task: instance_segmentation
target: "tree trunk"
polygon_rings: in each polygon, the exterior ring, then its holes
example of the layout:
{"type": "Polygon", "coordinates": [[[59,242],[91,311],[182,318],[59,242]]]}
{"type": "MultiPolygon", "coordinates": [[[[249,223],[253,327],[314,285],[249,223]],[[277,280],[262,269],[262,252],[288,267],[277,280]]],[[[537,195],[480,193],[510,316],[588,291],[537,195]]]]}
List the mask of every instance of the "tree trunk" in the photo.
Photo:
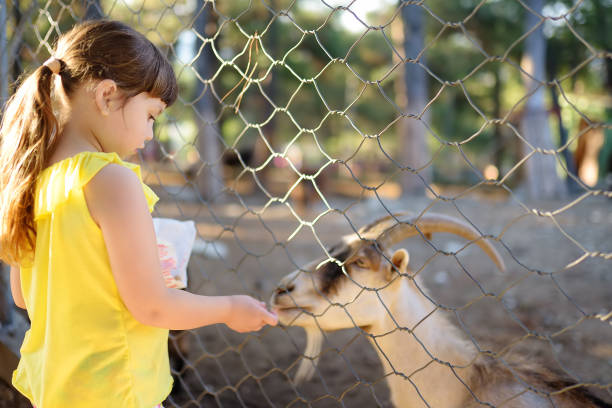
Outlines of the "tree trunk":
{"type": "Polygon", "coordinates": [[[8,50],[6,51],[8,59],[8,65],[11,71],[9,75],[9,83],[11,83],[23,73],[24,69],[20,56],[22,47],[24,33],[28,24],[32,19],[34,12],[39,10],[37,2],[32,1],[29,7],[22,13],[21,5],[19,0],[13,0],[13,13],[14,29],[9,43],[7,44],[8,50]]]}
{"type": "MultiPolygon", "coordinates": [[[[501,125],[495,122],[493,136],[493,158],[494,164],[501,173],[503,164],[503,152],[505,145],[501,125]]],[[[493,90],[493,115],[494,119],[501,119],[501,85],[500,70],[498,66],[494,66],[494,70],[495,84],[493,90]]]]}
{"type": "MultiPolygon", "coordinates": [[[[211,202],[221,200],[221,194],[224,186],[221,162],[221,149],[220,145],[221,137],[216,116],[215,101],[209,84],[197,80],[195,110],[195,118],[198,130],[196,145],[202,164],[197,166],[196,184],[202,197],[211,202]]],[[[201,38],[196,37],[195,46],[195,54],[201,53],[195,62],[195,67],[201,78],[208,80],[212,77],[214,70],[215,57],[210,44],[203,45],[201,38]]],[[[210,38],[214,37],[214,32],[207,32],[207,28],[215,30],[217,26],[210,3],[198,0],[197,14],[194,24],[194,30],[205,38],[210,38]]]]}
{"type": "MultiPolygon", "coordinates": [[[[580,188],[575,179],[569,176],[570,175],[577,177],[578,171],[577,171],[574,158],[568,147],[563,150],[563,156],[567,172],[569,173],[566,179],[566,186],[568,190],[573,193],[580,191],[580,188]]],[[[557,117],[560,140],[559,146],[566,146],[568,139],[568,134],[567,130],[563,124],[561,109],[559,102],[558,94],[556,88],[552,86],[551,91],[551,97],[554,113],[557,117]]]]}
{"type": "Polygon", "coordinates": [[[0,3],[0,22],[1,26],[0,31],[0,110],[2,112],[8,98],[9,71],[8,70],[8,44],[6,31],[7,23],[7,5],[5,0],[2,5],[0,3]]]}
{"type": "Polygon", "coordinates": [[[84,16],[83,20],[95,20],[103,18],[104,14],[99,0],[84,0],[83,2],[85,10],[84,16]]]}
{"type": "MultiPolygon", "coordinates": [[[[15,0],[13,3],[13,9],[14,29],[12,42],[10,45],[10,52],[13,56],[12,61],[9,55],[9,65],[12,71],[12,75],[10,78],[11,82],[13,78],[18,78],[23,71],[20,65],[20,58],[18,57],[21,46],[22,31],[21,29],[22,14],[19,0],[15,0]]],[[[4,99],[3,102],[4,105],[4,99]]]]}
{"type": "MultiPolygon", "coordinates": [[[[278,40],[279,24],[276,19],[269,27],[265,37],[267,53],[274,58],[278,58],[278,40]]],[[[267,146],[259,137],[255,140],[254,153],[252,164],[260,165],[266,161],[271,154],[267,146]]],[[[283,150],[276,143],[276,117],[275,115],[262,130],[269,145],[276,151],[283,150]]],[[[269,74],[270,78],[268,83],[264,89],[266,94],[272,101],[277,102],[277,98],[278,82],[275,70],[271,70],[269,74]]],[[[273,106],[269,103],[263,95],[259,94],[259,98],[261,99],[262,113],[261,117],[262,121],[266,121],[273,114],[274,110],[273,106]]],[[[268,1],[270,9],[277,10],[277,0],[268,1]]],[[[264,174],[262,176],[266,178],[266,172],[270,170],[270,165],[263,169],[264,174]]]]}
{"type": "MultiPolygon", "coordinates": [[[[598,157],[599,167],[599,177],[604,180],[604,189],[612,190],[612,176],[609,175],[612,173],[612,129],[608,127],[603,127],[604,140],[604,144],[601,149],[598,157]]],[[[612,46],[612,41],[609,34],[609,27],[607,23],[606,12],[605,8],[601,3],[597,1],[593,3],[597,17],[597,28],[596,32],[601,34],[599,41],[602,46],[601,48],[605,50],[610,50],[612,46]]],[[[606,76],[605,85],[608,95],[612,94],[612,59],[606,57],[604,61],[606,76]]],[[[607,106],[604,111],[603,123],[610,123],[612,120],[612,107],[607,106]]]]}
{"type": "MultiPolygon", "coordinates": [[[[521,134],[532,147],[523,143],[523,150],[525,155],[533,154],[525,164],[526,168],[526,178],[527,196],[531,199],[545,199],[560,198],[566,195],[566,189],[565,185],[556,174],[556,156],[539,152],[533,153],[533,149],[541,149],[549,152],[554,149],[545,101],[545,86],[541,84],[545,81],[546,45],[541,25],[525,39],[525,49],[521,63],[522,69],[532,77],[524,75],[523,78],[526,90],[531,96],[527,99],[521,124],[521,134]]],[[[540,22],[540,17],[526,10],[525,29],[530,30],[540,22]]],[[[542,13],[543,0],[530,0],[526,3],[535,13],[542,13]]]]}
{"type": "MultiPolygon", "coordinates": [[[[420,119],[410,117],[402,119],[400,142],[401,164],[412,169],[417,169],[427,163],[430,159],[430,153],[426,142],[427,130],[423,122],[427,122],[429,114],[425,113],[420,119]]],[[[426,72],[415,62],[405,61],[404,66],[404,79],[406,98],[404,113],[411,115],[419,115],[427,103],[427,79],[426,72]]],[[[403,32],[404,36],[403,41],[406,60],[415,59],[424,47],[424,34],[423,11],[420,6],[404,4],[402,10],[403,32]]],[[[432,168],[429,166],[418,171],[418,175],[405,170],[401,180],[402,188],[404,193],[422,193],[432,180],[432,168]]],[[[423,63],[423,57],[418,61],[423,63]]]]}

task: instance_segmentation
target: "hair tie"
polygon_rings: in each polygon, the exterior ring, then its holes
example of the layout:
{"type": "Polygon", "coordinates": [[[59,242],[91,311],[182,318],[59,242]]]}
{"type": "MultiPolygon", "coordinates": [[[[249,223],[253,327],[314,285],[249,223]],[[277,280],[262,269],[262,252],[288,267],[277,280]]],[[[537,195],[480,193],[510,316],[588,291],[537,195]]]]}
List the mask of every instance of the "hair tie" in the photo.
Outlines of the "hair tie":
{"type": "Polygon", "coordinates": [[[48,67],[52,72],[54,74],[59,74],[61,68],[61,64],[60,60],[52,56],[47,60],[45,61],[43,65],[48,67]]]}

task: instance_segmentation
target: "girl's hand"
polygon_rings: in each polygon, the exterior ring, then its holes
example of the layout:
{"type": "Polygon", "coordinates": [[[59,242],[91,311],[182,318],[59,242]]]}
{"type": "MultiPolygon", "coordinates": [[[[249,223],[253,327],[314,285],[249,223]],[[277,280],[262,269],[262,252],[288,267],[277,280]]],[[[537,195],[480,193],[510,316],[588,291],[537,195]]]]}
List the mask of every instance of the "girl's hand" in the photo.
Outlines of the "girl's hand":
{"type": "Polygon", "coordinates": [[[242,333],[260,330],[264,325],[276,325],[278,321],[277,315],[267,310],[265,304],[249,296],[243,295],[235,295],[229,297],[230,303],[230,309],[227,321],[224,323],[233,330],[242,333]]]}

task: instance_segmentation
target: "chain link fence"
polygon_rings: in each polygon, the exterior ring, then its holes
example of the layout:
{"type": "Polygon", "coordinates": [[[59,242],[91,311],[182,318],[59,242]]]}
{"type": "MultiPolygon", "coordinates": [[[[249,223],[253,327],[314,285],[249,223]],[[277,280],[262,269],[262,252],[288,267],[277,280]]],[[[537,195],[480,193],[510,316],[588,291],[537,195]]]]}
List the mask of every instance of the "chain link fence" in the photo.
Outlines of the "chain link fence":
{"type": "MultiPolygon", "coordinates": [[[[4,104],[22,75],[48,59],[56,36],[83,19],[110,17],[132,25],[162,49],[173,64],[180,86],[179,100],[156,122],[156,138],[132,160],[142,165],[145,180],[161,197],[154,216],[196,220],[198,237],[189,267],[189,290],[203,295],[245,293],[267,301],[283,276],[329,254],[326,249],[362,225],[398,211],[448,214],[469,223],[492,241],[506,262],[507,271],[500,273],[472,246],[448,237],[414,238],[401,244],[410,251],[410,266],[425,281],[432,307],[451,321],[482,353],[501,358],[512,351],[539,360],[605,400],[612,401],[612,348],[611,344],[612,172],[612,3],[608,0],[364,1],[281,0],[241,1],[163,0],[11,0],[0,2],[0,96],[4,104]]],[[[196,330],[170,333],[175,389],[164,405],[171,407],[392,406],[386,380],[402,375],[409,380],[419,374],[383,369],[380,359],[392,350],[373,350],[363,327],[324,333],[324,348],[315,356],[304,355],[304,330],[294,327],[271,327],[243,336],[218,325],[196,330]],[[320,360],[313,379],[301,385],[292,381],[300,361],[314,357],[320,360]]],[[[3,274],[0,341],[4,380],[10,374],[26,319],[11,307],[7,273],[3,274]]],[[[573,387],[559,387],[559,396],[573,387]]]]}

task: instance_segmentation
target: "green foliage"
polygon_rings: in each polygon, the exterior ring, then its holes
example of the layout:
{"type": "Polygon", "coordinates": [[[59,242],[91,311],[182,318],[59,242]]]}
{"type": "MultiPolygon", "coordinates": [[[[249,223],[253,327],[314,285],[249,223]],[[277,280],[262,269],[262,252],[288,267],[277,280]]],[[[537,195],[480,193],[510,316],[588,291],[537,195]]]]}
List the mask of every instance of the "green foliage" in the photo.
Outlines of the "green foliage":
{"type": "MultiPolygon", "coordinates": [[[[218,115],[215,123],[227,147],[235,144],[252,149],[260,138],[248,136],[255,130],[244,131],[248,126],[259,127],[276,152],[282,152],[291,141],[300,144],[306,130],[313,132],[321,148],[320,161],[326,162],[325,153],[337,158],[344,158],[361,147],[364,137],[384,137],[384,145],[389,151],[399,146],[401,127],[394,124],[400,115],[403,69],[397,56],[404,55],[402,35],[393,34],[402,24],[399,3],[380,2],[380,9],[368,16],[367,20],[381,26],[384,30],[346,29],[346,18],[351,16],[348,10],[331,8],[315,2],[275,0],[256,2],[247,0],[206,3],[206,10],[213,15],[204,33],[196,33],[192,23],[201,2],[178,0],[170,3],[159,0],[101,0],[102,9],[111,17],[131,24],[167,52],[174,64],[179,81],[181,98],[169,113],[168,126],[158,126],[160,137],[172,151],[193,143],[197,129],[189,124],[195,118],[195,103],[204,91],[212,93],[218,115]],[[208,77],[196,72],[196,59],[207,56],[206,50],[212,51],[208,77]],[[196,48],[195,35],[211,40],[202,50],[196,48]]],[[[430,146],[436,150],[442,144],[459,142],[478,168],[497,160],[497,164],[516,163],[516,138],[509,125],[517,126],[525,94],[519,67],[522,57],[525,9],[520,2],[463,0],[457,1],[427,0],[424,14],[425,46],[421,60],[428,72],[430,146]],[[486,121],[505,118],[508,124],[496,126],[486,121]],[[493,157],[501,149],[501,157],[493,157]]],[[[569,103],[588,114],[603,115],[603,108],[589,101],[606,95],[605,89],[611,89],[612,61],[600,55],[611,50],[612,5],[609,0],[583,0],[576,8],[573,0],[547,1],[544,28],[548,43],[548,80],[558,80],[568,99],[561,98],[563,120],[570,133],[576,129],[580,115],[569,103]]],[[[58,32],[66,31],[83,13],[83,2],[47,2],[42,9],[31,12],[34,2],[8,2],[8,14],[28,19],[15,65],[17,71],[33,67],[48,57],[47,45],[52,43],[58,32]]],[[[10,40],[15,33],[18,23],[12,18],[6,28],[10,40]]],[[[386,160],[383,154],[360,155],[360,160],[386,160]]]]}

